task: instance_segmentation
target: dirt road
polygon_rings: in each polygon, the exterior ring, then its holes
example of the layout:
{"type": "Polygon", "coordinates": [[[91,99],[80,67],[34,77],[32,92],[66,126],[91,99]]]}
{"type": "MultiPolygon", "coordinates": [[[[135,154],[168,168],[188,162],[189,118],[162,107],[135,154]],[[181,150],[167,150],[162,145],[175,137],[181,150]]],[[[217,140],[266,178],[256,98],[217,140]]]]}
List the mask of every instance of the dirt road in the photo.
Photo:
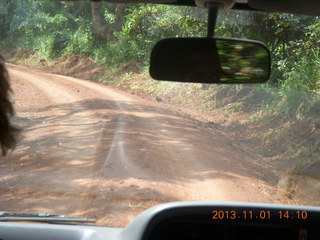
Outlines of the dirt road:
{"type": "Polygon", "coordinates": [[[16,150],[0,162],[0,178],[1,210],[20,211],[42,211],[84,217],[96,218],[99,224],[118,226],[123,226],[141,211],[153,205],[169,201],[194,200],[269,202],[277,201],[274,190],[271,186],[276,178],[272,170],[264,160],[245,151],[221,132],[198,127],[194,122],[168,110],[159,103],[150,102],[130,94],[118,91],[96,83],[47,73],[21,66],[9,65],[14,93],[13,97],[17,114],[16,123],[23,128],[23,138],[16,150]]]}

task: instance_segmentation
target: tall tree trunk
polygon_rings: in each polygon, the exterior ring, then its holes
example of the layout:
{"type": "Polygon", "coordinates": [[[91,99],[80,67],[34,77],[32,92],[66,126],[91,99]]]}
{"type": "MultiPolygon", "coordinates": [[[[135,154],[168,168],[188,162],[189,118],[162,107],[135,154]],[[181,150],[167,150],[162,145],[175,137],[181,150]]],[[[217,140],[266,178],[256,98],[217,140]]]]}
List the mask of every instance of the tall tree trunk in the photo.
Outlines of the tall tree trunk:
{"type": "Polygon", "coordinates": [[[9,28],[9,25],[7,21],[8,10],[7,7],[7,0],[0,0],[0,34],[0,39],[4,39],[9,28]]]}
{"type": "Polygon", "coordinates": [[[102,2],[91,1],[91,8],[93,24],[93,28],[96,34],[102,38],[105,39],[109,38],[108,37],[109,29],[111,28],[110,24],[105,20],[104,14],[104,10],[102,4],[102,2]]]}
{"type": "Polygon", "coordinates": [[[124,4],[118,4],[115,11],[115,17],[113,29],[115,31],[121,31],[122,29],[123,24],[124,26],[125,20],[124,16],[125,10],[126,5],[124,4]]]}
{"type": "Polygon", "coordinates": [[[112,24],[108,23],[105,19],[104,14],[104,9],[101,1],[91,1],[91,9],[92,13],[93,25],[94,30],[97,35],[104,39],[110,40],[114,38],[113,32],[116,31],[121,31],[123,25],[125,21],[124,15],[125,11],[125,4],[117,4],[117,6],[115,10],[115,16],[114,23],[112,24]]]}

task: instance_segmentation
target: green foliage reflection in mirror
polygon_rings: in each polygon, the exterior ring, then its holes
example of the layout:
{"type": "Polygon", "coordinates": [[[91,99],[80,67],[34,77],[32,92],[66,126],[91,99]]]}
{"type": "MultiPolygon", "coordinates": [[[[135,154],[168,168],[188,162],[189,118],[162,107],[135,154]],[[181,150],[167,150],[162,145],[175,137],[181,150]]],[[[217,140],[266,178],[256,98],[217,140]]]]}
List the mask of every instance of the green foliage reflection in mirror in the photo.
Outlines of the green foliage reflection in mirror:
{"type": "Polygon", "coordinates": [[[256,42],[234,41],[236,40],[217,39],[216,43],[221,66],[223,74],[221,74],[220,82],[251,82],[258,82],[265,81],[269,78],[270,68],[270,57],[269,53],[264,45],[258,44],[256,42]]]}

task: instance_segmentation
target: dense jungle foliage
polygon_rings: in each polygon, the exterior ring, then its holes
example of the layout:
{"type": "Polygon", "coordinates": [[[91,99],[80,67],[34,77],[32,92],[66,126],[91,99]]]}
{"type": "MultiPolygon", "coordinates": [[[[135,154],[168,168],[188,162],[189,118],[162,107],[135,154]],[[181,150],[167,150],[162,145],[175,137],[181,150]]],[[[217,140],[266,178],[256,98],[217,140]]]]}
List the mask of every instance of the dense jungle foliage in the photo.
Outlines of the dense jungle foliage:
{"type": "MultiPolygon", "coordinates": [[[[142,69],[147,69],[150,51],[155,42],[165,37],[180,37],[205,36],[207,29],[207,14],[205,10],[195,8],[160,5],[134,4],[130,5],[83,1],[72,2],[68,1],[64,2],[48,0],[8,0],[2,2],[2,7],[0,12],[1,42],[0,48],[4,49],[21,47],[36,51],[41,57],[49,59],[58,59],[62,56],[69,54],[78,54],[91,57],[100,65],[111,67],[116,67],[125,62],[133,61],[139,64],[142,69]]],[[[260,113],[259,118],[266,118],[275,115],[283,121],[294,123],[312,118],[312,123],[308,126],[316,132],[320,127],[319,117],[320,109],[320,17],[300,16],[289,14],[231,11],[220,11],[216,32],[216,36],[233,37],[260,40],[266,44],[272,53],[273,62],[271,79],[268,83],[251,89],[251,95],[260,95],[253,104],[260,113]]],[[[236,85],[220,87],[212,86],[205,88],[208,94],[214,92],[219,93],[224,92],[226,97],[244,93],[243,86],[236,85]]],[[[315,153],[320,146],[320,142],[318,137],[311,147],[315,153]]],[[[214,102],[215,107],[230,103],[222,100],[214,102]]],[[[241,106],[236,110],[242,110],[241,106]]]]}

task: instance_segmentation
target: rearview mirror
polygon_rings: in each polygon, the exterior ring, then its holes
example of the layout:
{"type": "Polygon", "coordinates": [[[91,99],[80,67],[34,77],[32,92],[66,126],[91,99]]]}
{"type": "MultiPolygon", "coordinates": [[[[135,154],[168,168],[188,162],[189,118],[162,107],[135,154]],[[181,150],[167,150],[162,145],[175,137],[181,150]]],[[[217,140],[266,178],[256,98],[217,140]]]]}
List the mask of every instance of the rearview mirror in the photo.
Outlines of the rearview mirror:
{"type": "Polygon", "coordinates": [[[175,81],[182,82],[207,83],[261,83],[267,81],[270,75],[270,53],[268,49],[263,43],[255,41],[226,38],[168,38],[158,42],[152,50],[150,64],[150,73],[151,77],[157,80],[175,81]]]}

